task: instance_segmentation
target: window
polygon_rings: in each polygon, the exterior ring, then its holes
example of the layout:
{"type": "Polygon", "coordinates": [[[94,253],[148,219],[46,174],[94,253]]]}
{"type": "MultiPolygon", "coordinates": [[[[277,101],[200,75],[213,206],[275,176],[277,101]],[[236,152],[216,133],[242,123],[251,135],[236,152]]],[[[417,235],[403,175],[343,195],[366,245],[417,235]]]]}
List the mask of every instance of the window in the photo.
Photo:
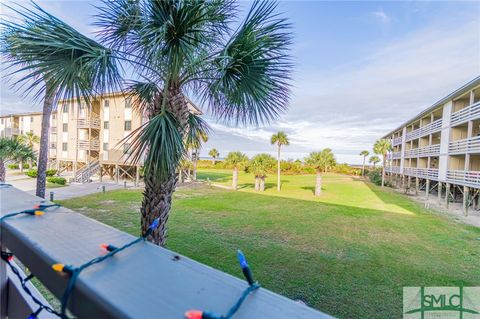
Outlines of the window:
{"type": "Polygon", "coordinates": [[[103,151],[108,151],[109,147],[109,143],[103,143],[103,151]]]}
{"type": "Polygon", "coordinates": [[[109,121],[104,121],[104,129],[109,129],[109,121]]]}
{"type": "Polygon", "coordinates": [[[62,143],[62,151],[67,151],[68,149],[68,143],[62,143]]]}
{"type": "Polygon", "coordinates": [[[126,98],[125,101],[125,108],[130,108],[132,107],[131,98],[126,98]]]}
{"type": "Polygon", "coordinates": [[[52,115],[52,119],[55,120],[56,118],[56,113],[53,113],[52,115]]]}
{"type": "Polygon", "coordinates": [[[30,122],[33,123],[34,122],[34,118],[32,115],[30,118],[30,122]]]}
{"type": "Polygon", "coordinates": [[[64,105],[63,103],[62,112],[64,113],[68,113],[69,109],[69,106],[66,102],[64,105]]]}
{"type": "Polygon", "coordinates": [[[131,152],[131,148],[130,150],[131,146],[130,143],[125,143],[123,146],[123,153],[126,154],[130,154],[131,152]]]}
{"type": "Polygon", "coordinates": [[[64,132],[68,132],[68,123],[63,123],[63,126],[62,131],[64,132]]]}
{"type": "Polygon", "coordinates": [[[124,130],[126,131],[130,131],[131,129],[131,121],[125,121],[124,126],[124,130]]]}
{"type": "Polygon", "coordinates": [[[109,100],[105,100],[104,103],[104,108],[108,108],[109,106],[109,100]]]}
{"type": "Polygon", "coordinates": [[[4,119],[2,117],[1,122],[1,124],[4,124],[4,119]]]}

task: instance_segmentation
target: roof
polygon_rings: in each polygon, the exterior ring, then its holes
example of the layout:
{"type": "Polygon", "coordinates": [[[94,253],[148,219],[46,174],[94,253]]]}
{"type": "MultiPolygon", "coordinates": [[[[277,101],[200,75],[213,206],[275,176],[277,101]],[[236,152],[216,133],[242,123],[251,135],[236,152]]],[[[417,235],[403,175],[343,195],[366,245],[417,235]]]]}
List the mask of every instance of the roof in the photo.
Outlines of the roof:
{"type": "Polygon", "coordinates": [[[411,123],[421,118],[447,102],[451,100],[455,97],[463,94],[469,91],[476,86],[480,85],[480,75],[475,78],[449,94],[436,102],[431,106],[415,116],[409,120],[405,122],[398,127],[383,136],[383,138],[387,138],[390,135],[406,126],[411,123]]]}
{"type": "Polygon", "coordinates": [[[36,111],[37,112],[29,112],[13,113],[1,115],[0,114],[0,118],[4,118],[14,116],[30,116],[37,115],[41,115],[44,113],[40,112],[36,111]]]}

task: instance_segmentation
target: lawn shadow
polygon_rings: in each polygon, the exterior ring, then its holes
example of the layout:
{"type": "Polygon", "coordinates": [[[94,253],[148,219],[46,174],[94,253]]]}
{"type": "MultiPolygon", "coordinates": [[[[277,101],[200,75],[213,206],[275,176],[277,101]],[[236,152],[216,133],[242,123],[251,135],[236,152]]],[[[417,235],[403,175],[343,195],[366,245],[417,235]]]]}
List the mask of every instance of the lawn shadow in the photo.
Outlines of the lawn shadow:
{"type": "Polygon", "coordinates": [[[363,181],[367,186],[382,202],[386,204],[395,205],[408,211],[412,211],[412,208],[416,206],[420,206],[420,204],[415,202],[411,199],[407,201],[400,201],[395,197],[403,195],[397,193],[392,189],[388,187],[381,188],[368,181],[363,181]],[[393,194],[397,196],[390,196],[393,194]]]}
{"type": "MultiPolygon", "coordinates": [[[[315,194],[315,186],[303,186],[299,188],[306,190],[310,190],[314,196],[315,194]]],[[[321,189],[323,191],[326,189],[322,186],[321,189]]]]}

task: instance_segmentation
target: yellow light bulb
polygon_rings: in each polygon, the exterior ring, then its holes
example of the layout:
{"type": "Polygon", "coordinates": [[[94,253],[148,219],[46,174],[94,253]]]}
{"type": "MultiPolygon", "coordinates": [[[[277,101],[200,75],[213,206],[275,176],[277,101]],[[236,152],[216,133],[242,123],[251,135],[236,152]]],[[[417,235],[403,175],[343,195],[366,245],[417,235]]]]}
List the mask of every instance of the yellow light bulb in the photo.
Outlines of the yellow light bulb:
{"type": "Polygon", "coordinates": [[[35,216],[39,216],[44,215],[44,212],[42,211],[35,211],[34,215],[35,213],[35,216]]]}
{"type": "Polygon", "coordinates": [[[64,268],[64,264],[53,264],[52,267],[52,269],[58,272],[62,272],[64,268]]]}

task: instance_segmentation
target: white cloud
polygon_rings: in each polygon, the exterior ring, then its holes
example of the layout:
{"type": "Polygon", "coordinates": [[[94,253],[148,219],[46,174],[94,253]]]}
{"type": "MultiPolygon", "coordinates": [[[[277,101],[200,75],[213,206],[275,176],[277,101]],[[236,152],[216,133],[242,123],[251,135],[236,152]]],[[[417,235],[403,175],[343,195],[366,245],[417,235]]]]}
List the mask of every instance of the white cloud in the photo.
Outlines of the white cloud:
{"type": "Polygon", "coordinates": [[[384,11],[382,10],[378,10],[370,13],[372,16],[379,20],[383,23],[389,23],[391,20],[390,16],[384,11]]]}

